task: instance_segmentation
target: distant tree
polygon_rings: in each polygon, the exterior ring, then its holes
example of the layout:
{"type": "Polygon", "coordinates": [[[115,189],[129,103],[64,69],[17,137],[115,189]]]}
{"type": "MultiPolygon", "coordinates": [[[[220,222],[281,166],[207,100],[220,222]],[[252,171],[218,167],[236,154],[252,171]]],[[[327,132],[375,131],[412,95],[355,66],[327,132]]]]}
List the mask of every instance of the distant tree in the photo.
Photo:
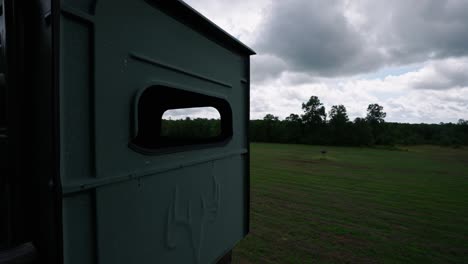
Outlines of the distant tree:
{"type": "Polygon", "coordinates": [[[328,125],[330,133],[331,139],[331,143],[337,145],[347,145],[352,144],[351,135],[350,131],[349,120],[346,108],[342,105],[333,105],[329,113],[329,117],[330,117],[328,125]]]}
{"type": "Polygon", "coordinates": [[[292,113],[285,119],[285,120],[289,122],[294,122],[298,123],[302,121],[299,115],[292,113]]]}
{"type": "Polygon", "coordinates": [[[372,145],[374,142],[372,132],[372,130],[367,120],[359,117],[354,120],[353,127],[353,140],[352,144],[355,145],[372,145]]]}
{"type": "Polygon", "coordinates": [[[303,137],[304,131],[304,127],[302,121],[302,120],[299,115],[292,113],[287,117],[286,116],[283,126],[284,124],[284,131],[282,137],[285,138],[287,143],[300,143],[303,137]]]}
{"type": "Polygon", "coordinates": [[[279,119],[280,118],[271,114],[267,114],[263,119],[263,120],[268,121],[278,121],[279,119]]]}
{"type": "Polygon", "coordinates": [[[384,121],[385,116],[386,118],[386,114],[387,113],[383,112],[383,107],[377,104],[370,104],[367,109],[367,114],[366,119],[367,121],[370,125],[371,126],[375,144],[387,144],[388,141],[385,134],[384,121]]]}
{"type": "Polygon", "coordinates": [[[278,133],[276,132],[277,130],[278,123],[280,123],[279,119],[278,117],[271,114],[267,114],[263,119],[264,123],[264,127],[265,131],[266,139],[267,142],[275,142],[278,133]]]}
{"type": "Polygon", "coordinates": [[[468,144],[468,120],[460,119],[458,122],[457,130],[458,134],[458,139],[459,137],[460,144],[468,144]]]}
{"type": "Polygon", "coordinates": [[[386,116],[386,114],[387,113],[383,112],[383,106],[381,106],[377,104],[369,104],[367,109],[367,113],[366,120],[372,124],[379,123],[383,123],[386,116]]]}
{"type": "Polygon", "coordinates": [[[330,121],[330,123],[335,124],[344,124],[348,122],[349,120],[347,113],[347,111],[344,105],[333,105],[329,113],[330,121]]]}
{"type": "Polygon", "coordinates": [[[302,115],[302,119],[305,124],[312,125],[319,125],[325,123],[326,119],[326,113],[325,108],[318,98],[317,96],[311,96],[307,103],[303,103],[302,106],[303,111],[304,109],[304,114],[302,115]]]}

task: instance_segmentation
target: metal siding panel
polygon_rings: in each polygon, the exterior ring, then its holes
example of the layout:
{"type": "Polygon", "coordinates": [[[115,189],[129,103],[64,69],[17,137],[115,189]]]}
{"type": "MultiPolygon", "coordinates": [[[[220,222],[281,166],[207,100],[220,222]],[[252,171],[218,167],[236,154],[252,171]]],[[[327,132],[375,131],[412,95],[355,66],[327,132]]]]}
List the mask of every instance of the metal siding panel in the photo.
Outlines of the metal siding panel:
{"type": "Polygon", "coordinates": [[[78,0],[80,1],[74,0],[62,0],[63,5],[80,11],[86,13],[90,14],[94,14],[94,11],[96,3],[99,0],[78,0]]]}
{"type": "Polygon", "coordinates": [[[91,193],[83,193],[74,196],[66,197],[63,203],[63,221],[64,225],[63,229],[64,243],[64,262],[70,264],[95,263],[95,240],[94,213],[93,211],[95,202],[91,193]]]}
{"type": "Polygon", "coordinates": [[[61,95],[61,115],[62,161],[62,174],[64,183],[81,180],[93,177],[93,133],[92,116],[93,114],[91,82],[91,52],[90,48],[91,30],[88,24],[72,18],[62,16],[61,23],[61,95]]]}
{"type": "Polygon", "coordinates": [[[99,259],[101,263],[206,263],[214,261],[220,254],[233,247],[243,236],[243,193],[238,191],[243,188],[242,167],[242,160],[239,156],[219,161],[206,163],[182,169],[154,175],[139,180],[129,181],[99,189],[97,194],[98,204],[97,212],[98,216],[98,242],[100,250],[99,259]]]}
{"type": "Polygon", "coordinates": [[[154,83],[170,83],[194,91],[225,97],[235,109],[234,130],[242,129],[244,121],[239,112],[242,102],[239,92],[243,59],[200,35],[143,2],[111,1],[98,1],[95,20],[96,38],[96,156],[97,177],[113,177],[131,174],[136,170],[141,171],[149,170],[173,160],[188,159],[242,148],[244,143],[238,132],[226,147],[197,150],[160,156],[143,156],[126,147],[133,135],[134,118],[133,114],[135,107],[134,99],[138,92],[154,83]],[[228,88],[184,74],[133,59],[131,55],[136,53],[159,62],[172,65],[184,70],[231,84],[233,88],[228,88]],[[116,27],[116,22],[123,26],[116,27]],[[142,38],[145,41],[134,41],[142,38]]]}
{"type": "Polygon", "coordinates": [[[67,263],[73,263],[75,255],[84,264],[95,256],[99,263],[183,263],[211,262],[233,247],[245,234],[248,210],[245,210],[246,200],[248,157],[244,155],[247,145],[248,89],[241,82],[245,77],[245,58],[226,49],[142,1],[120,1],[101,0],[96,2],[95,10],[88,9],[90,1],[84,6],[62,6],[61,67],[62,174],[64,193],[64,240],[67,263]],[[151,84],[169,83],[179,88],[224,98],[230,102],[233,111],[234,135],[228,145],[160,155],[146,156],[128,149],[128,144],[134,134],[135,96],[151,84]],[[172,237],[177,246],[167,241],[170,223],[169,212],[172,204],[178,204],[180,210],[172,237]],[[207,221],[215,200],[216,185],[219,189],[219,209],[214,221],[207,221]],[[193,208],[190,224],[183,224],[187,207],[193,208]],[[175,189],[180,203],[174,203],[175,189]],[[95,200],[90,193],[96,192],[95,200]]]}

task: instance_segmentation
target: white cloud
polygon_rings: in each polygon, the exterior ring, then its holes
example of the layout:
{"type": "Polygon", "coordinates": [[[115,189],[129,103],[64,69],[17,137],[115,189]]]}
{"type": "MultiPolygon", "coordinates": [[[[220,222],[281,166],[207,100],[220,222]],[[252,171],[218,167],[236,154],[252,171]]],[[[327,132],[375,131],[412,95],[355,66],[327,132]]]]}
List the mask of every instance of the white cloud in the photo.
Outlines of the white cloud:
{"type": "Polygon", "coordinates": [[[262,21],[265,13],[271,2],[271,0],[239,1],[217,0],[186,0],[184,1],[225,30],[230,34],[246,43],[246,44],[250,45],[254,42],[257,28],[262,21]]]}
{"type": "Polygon", "coordinates": [[[203,118],[215,119],[219,119],[220,118],[220,114],[215,108],[211,107],[196,107],[194,108],[186,108],[172,109],[166,110],[163,114],[162,119],[170,119],[175,120],[180,119],[184,119],[188,117],[192,119],[203,118]]]}
{"type": "Polygon", "coordinates": [[[464,58],[430,61],[417,70],[396,76],[390,76],[380,79],[321,79],[314,83],[305,83],[294,85],[284,79],[284,75],[269,82],[253,86],[252,99],[252,107],[260,100],[264,103],[262,109],[252,108],[252,118],[261,118],[269,112],[284,118],[291,113],[301,113],[301,103],[307,101],[309,97],[313,95],[318,96],[329,110],[332,105],[343,104],[347,107],[350,118],[365,116],[367,105],[373,103],[378,103],[382,105],[387,113],[387,120],[401,122],[428,122],[432,123],[447,122],[455,122],[461,118],[468,119],[468,88],[466,84],[466,79],[460,78],[461,82],[457,82],[457,78],[451,76],[458,76],[459,72],[468,72],[468,58],[464,58]],[[445,80],[437,83],[437,90],[430,86],[423,90],[419,86],[423,83],[429,84],[439,79],[445,80]],[[270,103],[265,105],[265,101],[270,103]]]}
{"type": "Polygon", "coordinates": [[[419,89],[424,89],[443,90],[447,89],[468,87],[468,58],[459,58],[455,59],[453,58],[435,62],[431,62],[424,70],[412,75],[410,86],[419,89]]]}
{"type": "Polygon", "coordinates": [[[301,104],[312,95],[318,96],[329,110],[332,104],[345,104],[351,117],[364,116],[368,103],[378,103],[384,106],[389,121],[410,122],[455,122],[460,118],[468,119],[468,15],[468,1],[462,0],[379,1],[373,0],[293,0],[277,1],[267,0],[245,1],[210,0],[187,0],[188,3],[233,35],[254,48],[258,55],[252,57],[251,73],[252,77],[251,106],[252,118],[261,118],[269,112],[284,118],[291,113],[302,113],[301,104]]]}

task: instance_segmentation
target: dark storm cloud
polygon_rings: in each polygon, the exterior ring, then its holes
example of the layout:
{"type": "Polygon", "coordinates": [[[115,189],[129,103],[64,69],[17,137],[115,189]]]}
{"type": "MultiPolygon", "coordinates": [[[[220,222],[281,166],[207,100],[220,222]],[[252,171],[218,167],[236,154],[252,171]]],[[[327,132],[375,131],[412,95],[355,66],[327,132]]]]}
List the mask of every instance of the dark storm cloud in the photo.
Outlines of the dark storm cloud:
{"type": "Polygon", "coordinates": [[[468,6],[468,0],[432,0],[408,1],[404,0],[384,1],[361,1],[360,11],[367,16],[367,21],[362,30],[375,33],[377,46],[385,52],[387,63],[402,64],[423,61],[429,59],[438,59],[442,58],[464,56],[468,54],[468,6]]]}
{"type": "Polygon", "coordinates": [[[295,0],[291,1],[275,1],[260,30],[255,46],[260,52],[277,56],[287,62],[292,70],[310,72],[328,76],[347,74],[370,70],[376,67],[380,60],[378,54],[366,48],[365,41],[348,23],[343,13],[343,5],[341,1],[303,0],[295,0]]]}
{"type": "MultiPolygon", "coordinates": [[[[468,55],[468,1],[463,0],[377,1],[373,0],[351,1],[332,0],[328,1],[318,0],[273,1],[271,9],[257,32],[257,38],[254,48],[261,54],[265,54],[287,64],[284,70],[303,72],[316,76],[343,76],[374,71],[383,66],[396,66],[436,59],[468,55]]],[[[269,74],[276,75],[282,72],[282,68],[275,68],[275,71],[269,71],[273,64],[259,60],[255,68],[260,72],[264,69],[265,74],[260,74],[260,79],[269,74]]]]}
{"type": "Polygon", "coordinates": [[[268,81],[281,80],[282,84],[296,85],[306,83],[311,83],[316,82],[316,79],[306,73],[298,72],[291,71],[290,66],[284,61],[278,57],[266,54],[256,55],[252,61],[251,66],[252,71],[256,73],[252,77],[252,82],[259,84],[268,81]],[[279,76],[282,77],[278,79],[279,76]]]}
{"type": "Polygon", "coordinates": [[[252,77],[252,82],[259,82],[264,80],[268,80],[272,78],[275,78],[283,72],[287,70],[288,66],[285,61],[280,58],[279,57],[267,54],[258,54],[253,58],[251,65],[252,71],[256,73],[252,77]]]}

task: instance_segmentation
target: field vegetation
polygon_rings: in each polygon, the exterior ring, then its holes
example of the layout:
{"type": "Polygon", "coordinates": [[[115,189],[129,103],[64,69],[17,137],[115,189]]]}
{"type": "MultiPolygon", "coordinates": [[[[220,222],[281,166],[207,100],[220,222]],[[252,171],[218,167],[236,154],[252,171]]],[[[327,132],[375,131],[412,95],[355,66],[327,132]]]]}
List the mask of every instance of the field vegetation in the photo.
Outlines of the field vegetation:
{"type": "Polygon", "coordinates": [[[269,144],[253,143],[251,149],[251,233],[234,249],[234,263],[468,263],[468,149],[432,146],[395,147],[389,148],[327,147],[303,145],[269,144]]]}

